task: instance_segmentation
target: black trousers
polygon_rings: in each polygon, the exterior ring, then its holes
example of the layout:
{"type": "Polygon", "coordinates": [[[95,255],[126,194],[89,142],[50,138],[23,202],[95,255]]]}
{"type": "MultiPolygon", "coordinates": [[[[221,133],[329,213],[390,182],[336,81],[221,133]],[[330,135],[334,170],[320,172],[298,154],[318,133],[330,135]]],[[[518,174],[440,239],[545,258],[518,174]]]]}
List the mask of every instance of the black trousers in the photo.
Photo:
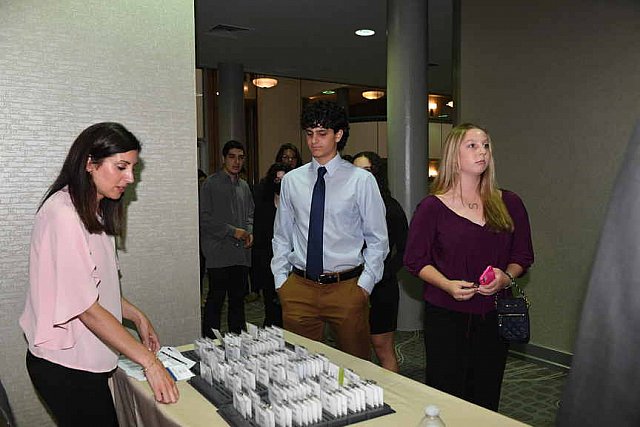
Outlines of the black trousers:
{"type": "Polygon", "coordinates": [[[203,324],[203,335],[214,338],[211,328],[220,329],[222,309],[226,297],[228,294],[228,309],[227,318],[229,331],[239,333],[245,326],[244,295],[245,297],[247,287],[248,267],[242,266],[231,266],[220,268],[208,268],[209,288],[206,300],[203,324]]]}
{"type": "Polygon", "coordinates": [[[96,373],[68,368],[37,357],[27,351],[26,360],[27,369],[33,385],[55,419],[57,425],[65,427],[88,426],[112,427],[118,424],[112,396],[107,383],[110,373],[96,373]]]}
{"type": "Polygon", "coordinates": [[[426,384],[440,390],[489,409],[497,411],[508,349],[508,345],[498,338],[497,317],[495,310],[483,315],[456,312],[432,305],[426,301],[424,321],[426,356],[426,384]]]}
{"type": "Polygon", "coordinates": [[[271,251],[262,249],[252,248],[252,264],[251,268],[252,276],[252,286],[254,291],[259,290],[263,292],[265,316],[263,326],[277,326],[282,327],[283,323],[282,316],[282,310],[277,292],[275,291],[274,277],[271,270],[270,263],[273,256],[271,251]]]}

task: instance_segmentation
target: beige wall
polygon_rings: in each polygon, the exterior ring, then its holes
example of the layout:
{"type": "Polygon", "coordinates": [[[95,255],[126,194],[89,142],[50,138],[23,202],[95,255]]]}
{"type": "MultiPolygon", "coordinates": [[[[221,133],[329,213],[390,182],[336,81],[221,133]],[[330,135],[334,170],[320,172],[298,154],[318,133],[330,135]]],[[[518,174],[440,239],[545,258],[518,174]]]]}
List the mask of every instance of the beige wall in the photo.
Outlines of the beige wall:
{"type": "Polygon", "coordinates": [[[612,184],[635,122],[640,116],[640,36],[638,32],[640,9],[634,0],[597,1],[593,0],[541,1],[532,2],[503,0],[476,1],[461,0],[461,98],[458,102],[461,120],[477,122],[489,128],[494,140],[499,181],[503,187],[516,191],[524,199],[531,218],[536,261],[525,286],[532,300],[532,343],[561,351],[571,352],[583,299],[612,184]]]}
{"type": "MultiPolygon", "coordinates": [[[[272,163],[279,147],[282,143],[289,142],[295,144],[300,148],[303,158],[307,162],[311,160],[311,156],[300,128],[300,119],[302,98],[319,93],[325,89],[335,89],[337,84],[294,79],[278,78],[278,85],[270,89],[256,89],[256,95],[258,110],[258,138],[259,176],[263,177],[272,163]]],[[[387,157],[387,131],[386,122],[358,122],[350,124],[350,136],[343,154],[353,155],[361,151],[374,151],[383,157],[387,157]]],[[[451,128],[449,123],[429,123],[429,158],[441,158],[441,144],[451,128]]]]}
{"type": "MultiPolygon", "coordinates": [[[[350,124],[350,134],[348,142],[344,152],[346,154],[354,155],[362,151],[372,151],[378,153],[381,157],[386,158],[388,154],[387,148],[387,121],[381,122],[358,122],[350,124]]],[[[451,129],[452,125],[447,123],[443,123],[429,122],[429,158],[433,159],[437,159],[441,158],[442,145],[447,135],[451,129]]]]}
{"type": "Polygon", "coordinates": [[[61,0],[52,2],[9,0],[0,3],[0,181],[0,375],[21,426],[53,425],[33,392],[24,364],[26,346],[17,322],[23,307],[27,281],[29,239],[35,210],[47,187],[57,174],[68,149],[76,135],[88,125],[101,121],[121,121],[143,141],[141,178],[130,195],[126,249],[120,253],[123,294],[146,311],[153,320],[164,344],[179,344],[193,339],[199,332],[199,302],[197,234],[196,138],[194,96],[194,33],[193,2],[182,0],[158,2],[146,0],[130,1],[61,0]]]}
{"type": "MultiPolygon", "coordinates": [[[[258,150],[260,178],[265,175],[269,167],[273,162],[279,146],[284,143],[291,143],[301,148],[300,139],[300,110],[301,104],[300,81],[296,79],[279,78],[278,86],[268,89],[257,89],[258,123],[258,150]]],[[[308,151],[304,157],[309,162],[308,151]]]]}

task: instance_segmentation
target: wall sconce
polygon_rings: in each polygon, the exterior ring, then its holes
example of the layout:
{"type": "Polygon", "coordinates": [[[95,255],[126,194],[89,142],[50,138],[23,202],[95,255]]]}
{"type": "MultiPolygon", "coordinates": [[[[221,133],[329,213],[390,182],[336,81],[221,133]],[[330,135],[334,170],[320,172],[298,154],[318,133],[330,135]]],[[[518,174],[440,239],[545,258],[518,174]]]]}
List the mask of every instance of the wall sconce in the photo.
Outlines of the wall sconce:
{"type": "Polygon", "coordinates": [[[385,91],[372,90],[370,91],[364,91],[362,92],[362,96],[366,99],[373,100],[381,98],[385,95],[385,91]]]}
{"type": "Polygon", "coordinates": [[[274,78],[266,77],[257,77],[252,80],[253,84],[257,87],[266,89],[274,87],[278,84],[278,80],[274,78]]]}
{"type": "Polygon", "coordinates": [[[429,100],[428,105],[429,114],[430,116],[434,116],[438,108],[438,104],[435,101],[429,100]]]}
{"type": "Polygon", "coordinates": [[[439,166],[440,161],[435,159],[430,159],[428,163],[428,179],[431,180],[435,179],[436,176],[437,178],[439,166]]]}

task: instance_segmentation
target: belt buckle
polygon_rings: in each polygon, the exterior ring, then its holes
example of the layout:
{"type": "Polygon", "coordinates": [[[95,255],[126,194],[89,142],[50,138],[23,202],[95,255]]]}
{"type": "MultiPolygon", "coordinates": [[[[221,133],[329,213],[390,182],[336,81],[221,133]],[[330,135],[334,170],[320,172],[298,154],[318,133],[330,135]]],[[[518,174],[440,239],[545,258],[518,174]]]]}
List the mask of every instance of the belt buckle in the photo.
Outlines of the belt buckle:
{"type": "Polygon", "coordinates": [[[339,279],[339,274],[331,273],[327,274],[323,273],[318,276],[316,282],[320,284],[327,284],[334,283],[339,280],[334,280],[332,283],[330,280],[334,279],[337,275],[338,279],[339,279]],[[327,282],[324,281],[327,280],[327,282]]]}

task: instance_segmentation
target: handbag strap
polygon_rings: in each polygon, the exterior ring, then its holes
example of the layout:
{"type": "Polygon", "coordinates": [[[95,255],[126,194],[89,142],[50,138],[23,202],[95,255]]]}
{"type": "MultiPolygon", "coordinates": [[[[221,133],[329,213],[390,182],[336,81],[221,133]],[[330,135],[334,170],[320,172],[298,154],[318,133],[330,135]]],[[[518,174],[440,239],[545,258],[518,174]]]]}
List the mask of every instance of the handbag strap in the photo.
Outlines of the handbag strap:
{"type": "Polygon", "coordinates": [[[518,285],[516,281],[512,279],[510,285],[503,289],[499,291],[495,294],[495,303],[497,307],[497,301],[501,293],[504,292],[511,287],[515,288],[517,292],[521,295],[524,300],[527,307],[528,308],[530,308],[530,302],[526,295],[526,294],[522,288],[518,285]]]}

